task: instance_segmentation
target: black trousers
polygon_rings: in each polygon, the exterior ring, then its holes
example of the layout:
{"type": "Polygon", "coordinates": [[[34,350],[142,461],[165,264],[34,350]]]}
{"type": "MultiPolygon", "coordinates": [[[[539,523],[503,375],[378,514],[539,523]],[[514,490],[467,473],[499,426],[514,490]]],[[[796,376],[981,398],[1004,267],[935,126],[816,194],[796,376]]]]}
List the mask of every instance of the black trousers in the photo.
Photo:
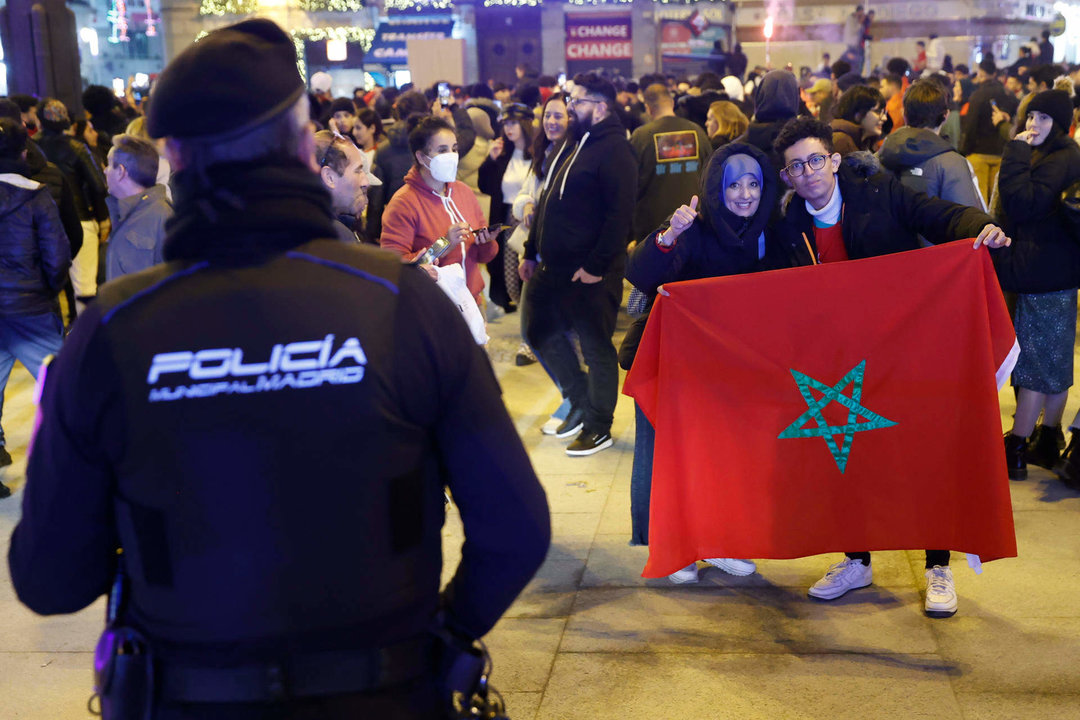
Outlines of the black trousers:
{"type": "MultiPolygon", "coordinates": [[[[925,550],[925,565],[926,569],[930,569],[937,565],[944,567],[949,566],[950,560],[950,551],[946,550],[925,550]]],[[[871,556],[869,552],[850,552],[845,554],[850,559],[856,559],[862,561],[864,565],[869,565],[871,556]]]]}
{"type": "Polygon", "coordinates": [[[570,282],[574,271],[555,270],[541,265],[526,286],[526,302],[529,307],[525,330],[528,342],[552,375],[574,408],[584,412],[584,428],[599,435],[610,431],[618,395],[619,374],[617,352],[612,340],[621,297],[622,283],[621,271],[614,270],[597,283],[570,282]],[[587,373],[582,370],[578,357],[566,335],[571,329],[579,339],[587,373]]]}

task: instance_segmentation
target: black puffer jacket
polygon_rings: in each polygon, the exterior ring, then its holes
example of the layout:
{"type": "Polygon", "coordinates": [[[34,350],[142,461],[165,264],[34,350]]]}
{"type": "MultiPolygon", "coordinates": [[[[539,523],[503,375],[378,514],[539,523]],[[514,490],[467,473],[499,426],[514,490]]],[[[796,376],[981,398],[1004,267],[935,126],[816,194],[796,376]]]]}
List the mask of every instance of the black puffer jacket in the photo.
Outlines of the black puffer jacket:
{"type": "MultiPolygon", "coordinates": [[[[682,233],[668,251],[663,251],[655,244],[656,233],[669,227],[666,222],[636,246],[628,261],[626,277],[637,288],[649,296],[650,311],[658,287],[666,283],[747,273],[759,268],[759,239],[767,226],[779,192],[779,180],[765,153],[753,146],[735,142],[718,149],[711,157],[702,178],[698,219],[682,233]],[[723,166],[727,159],[736,154],[745,154],[754,158],[762,167],[763,187],[758,210],[752,218],[745,219],[731,213],[724,205],[723,166]]],[[[626,370],[631,366],[647,319],[646,315],[636,319],[627,332],[619,352],[620,365],[626,370]]]]}
{"type": "MultiPolygon", "coordinates": [[[[990,216],[978,210],[944,201],[907,188],[891,173],[883,172],[880,162],[869,152],[856,152],[844,158],[836,175],[843,201],[841,220],[843,238],[848,257],[853,260],[918,249],[920,234],[934,244],[976,237],[985,226],[994,222],[990,216]]],[[[813,219],[801,198],[792,194],[772,232],[767,235],[766,269],[816,264],[817,258],[813,219]]]]}
{"type": "Polygon", "coordinates": [[[45,129],[35,140],[48,160],[56,164],[68,179],[71,185],[80,220],[92,220],[103,221],[109,218],[105,200],[107,189],[103,173],[85,144],[65,134],[45,129]]]}
{"type": "Polygon", "coordinates": [[[0,316],[36,315],[59,310],[57,296],[64,284],[71,261],[70,248],[55,205],[45,186],[18,174],[0,174],[0,316]]]}
{"type": "MultiPolygon", "coordinates": [[[[47,186],[52,197],[57,206],[63,226],[71,247],[71,254],[73,258],[82,246],[83,234],[71,184],[58,166],[48,160],[33,141],[28,141],[25,170],[16,167],[13,171],[24,175],[47,186]]],[[[0,162],[0,172],[9,172],[13,170],[4,169],[0,162]]]]}
{"type": "Polygon", "coordinates": [[[1070,222],[1061,203],[1062,192],[1080,178],[1080,147],[1066,134],[1058,132],[1057,136],[1044,142],[1044,147],[1034,147],[1016,139],[1006,145],[998,181],[1001,204],[1000,223],[1013,242],[1012,247],[995,250],[993,256],[1001,285],[1006,290],[1023,293],[1043,293],[1077,288],[1080,283],[1080,228],[1070,222]]]}

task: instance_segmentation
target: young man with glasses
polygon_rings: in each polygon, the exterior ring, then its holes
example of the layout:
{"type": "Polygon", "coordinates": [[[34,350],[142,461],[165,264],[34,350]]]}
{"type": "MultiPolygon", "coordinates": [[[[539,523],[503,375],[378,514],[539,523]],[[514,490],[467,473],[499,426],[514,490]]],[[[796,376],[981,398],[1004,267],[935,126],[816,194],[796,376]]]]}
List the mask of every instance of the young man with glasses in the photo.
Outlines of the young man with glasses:
{"type": "MultiPolygon", "coordinates": [[[[882,170],[871,154],[856,153],[842,160],[833,150],[830,126],[810,118],[798,118],[787,124],[776,139],[775,148],[785,161],[780,176],[795,192],[767,243],[766,262],[772,269],[858,259],[917,249],[920,234],[935,244],[977,237],[976,246],[1000,247],[1011,243],[992,218],[979,210],[934,198],[904,186],[895,176],[882,170]]],[[[811,597],[829,601],[873,582],[869,552],[847,552],[845,560],[833,566],[808,592],[811,597]]],[[[926,550],[927,588],[924,608],[929,617],[947,617],[956,613],[957,599],[949,564],[949,550],[926,550]]]]}
{"type": "Polygon", "coordinates": [[[525,303],[529,308],[525,331],[529,342],[571,401],[571,411],[555,434],[562,439],[577,436],[567,449],[569,456],[587,456],[612,446],[611,425],[618,395],[618,362],[612,338],[622,293],[622,278],[637,189],[637,162],[623,126],[614,114],[616,96],[613,84],[592,74],[577,77],[567,105],[576,122],[554,160],[536,211],[520,269],[521,278],[527,282],[525,303]],[[571,329],[577,334],[588,373],[582,372],[576,352],[565,337],[571,329]]]}

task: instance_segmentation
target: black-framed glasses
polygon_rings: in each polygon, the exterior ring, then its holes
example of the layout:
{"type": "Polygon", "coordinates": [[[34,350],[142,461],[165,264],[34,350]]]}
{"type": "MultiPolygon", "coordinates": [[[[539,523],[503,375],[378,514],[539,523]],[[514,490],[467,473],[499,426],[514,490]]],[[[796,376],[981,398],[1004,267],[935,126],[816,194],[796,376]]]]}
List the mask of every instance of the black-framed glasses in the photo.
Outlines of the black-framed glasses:
{"type": "Polygon", "coordinates": [[[782,169],[784,169],[790,177],[797,177],[803,175],[807,166],[813,171],[821,170],[825,165],[830,156],[823,154],[812,154],[805,161],[799,160],[794,161],[782,169]]]}
{"type": "Polygon", "coordinates": [[[568,99],[567,104],[570,107],[576,106],[577,104],[585,102],[590,103],[597,103],[605,101],[586,98],[572,98],[572,97],[568,99]]]}

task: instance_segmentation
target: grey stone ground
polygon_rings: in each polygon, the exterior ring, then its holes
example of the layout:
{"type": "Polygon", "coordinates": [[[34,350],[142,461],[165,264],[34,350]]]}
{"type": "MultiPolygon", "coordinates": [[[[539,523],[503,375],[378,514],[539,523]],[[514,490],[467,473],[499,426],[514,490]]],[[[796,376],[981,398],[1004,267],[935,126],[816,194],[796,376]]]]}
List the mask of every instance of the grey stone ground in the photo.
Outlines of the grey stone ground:
{"type": "MultiPolygon", "coordinates": [[[[958,555],[953,561],[961,606],[955,618],[931,621],[922,615],[922,558],[919,552],[875,553],[875,584],[832,603],[811,602],[804,592],[839,555],[760,563],[757,575],[736,579],[710,567],[698,586],[680,587],[640,577],[647,549],[629,546],[629,484],[633,436],[633,403],[621,397],[614,426],[615,448],[587,458],[568,458],[562,441],[540,435],[539,428],[559,399],[539,366],[515,367],[517,315],[493,321],[491,351],[507,404],[547,491],[553,518],[554,542],[544,568],[487,639],[495,660],[494,684],[504,692],[513,720],[720,718],[784,720],[918,718],[977,720],[1075,720],[1080,717],[1080,498],[1036,468],[1028,481],[1011,485],[1020,557],[988,564],[982,576],[974,576],[958,555]]],[[[44,619],[34,616],[15,601],[6,570],[0,573],[0,719],[82,720],[90,688],[91,651],[103,617],[101,602],[74,616],[44,619]]],[[[16,464],[2,474],[17,493],[0,504],[0,550],[6,555],[8,538],[19,514],[26,441],[32,417],[30,379],[20,367],[8,387],[3,421],[16,464]]],[[[459,557],[461,524],[452,512],[444,533],[447,577],[459,557]]],[[[1003,423],[1012,412],[1011,391],[1002,392],[1003,423]]],[[[1067,416],[1080,404],[1080,393],[1073,393],[1067,416]]]]}

